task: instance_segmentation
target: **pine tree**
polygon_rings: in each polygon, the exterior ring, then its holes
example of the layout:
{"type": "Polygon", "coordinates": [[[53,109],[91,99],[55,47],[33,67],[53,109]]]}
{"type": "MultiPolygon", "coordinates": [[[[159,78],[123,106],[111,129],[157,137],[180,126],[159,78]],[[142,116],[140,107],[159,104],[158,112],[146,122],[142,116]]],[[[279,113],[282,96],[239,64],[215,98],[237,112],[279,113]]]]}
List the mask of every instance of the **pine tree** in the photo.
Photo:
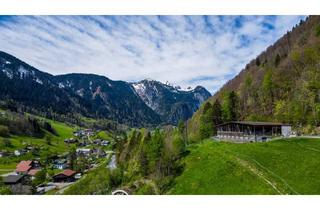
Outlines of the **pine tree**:
{"type": "Polygon", "coordinates": [[[207,101],[204,105],[203,111],[201,116],[200,119],[200,138],[203,139],[208,138],[214,134],[214,126],[213,113],[213,109],[212,105],[208,102],[207,101]]]}
{"type": "Polygon", "coordinates": [[[212,112],[213,118],[214,128],[213,133],[215,136],[216,132],[216,126],[222,123],[223,122],[222,117],[222,110],[220,102],[217,100],[216,100],[213,105],[212,108],[212,112]]]}
{"type": "Polygon", "coordinates": [[[223,121],[236,121],[238,117],[238,98],[237,94],[233,91],[229,92],[227,92],[224,97],[222,107],[222,113],[223,121]]]}

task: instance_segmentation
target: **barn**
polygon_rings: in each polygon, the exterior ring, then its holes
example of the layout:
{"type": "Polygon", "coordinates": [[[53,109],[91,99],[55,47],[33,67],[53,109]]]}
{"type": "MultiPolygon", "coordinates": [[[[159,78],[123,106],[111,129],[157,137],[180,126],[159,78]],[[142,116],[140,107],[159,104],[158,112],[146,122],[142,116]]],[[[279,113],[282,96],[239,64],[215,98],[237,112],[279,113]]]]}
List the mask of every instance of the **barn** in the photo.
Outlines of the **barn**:
{"type": "Polygon", "coordinates": [[[282,123],[264,122],[240,121],[232,121],[230,122],[224,123],[217,126],[217,138],[223,140],[229,140],[235,142],[263,142],[275,137],[281,137],[279,136],[288,137],[291,133],[291,125],[282,123]]]}

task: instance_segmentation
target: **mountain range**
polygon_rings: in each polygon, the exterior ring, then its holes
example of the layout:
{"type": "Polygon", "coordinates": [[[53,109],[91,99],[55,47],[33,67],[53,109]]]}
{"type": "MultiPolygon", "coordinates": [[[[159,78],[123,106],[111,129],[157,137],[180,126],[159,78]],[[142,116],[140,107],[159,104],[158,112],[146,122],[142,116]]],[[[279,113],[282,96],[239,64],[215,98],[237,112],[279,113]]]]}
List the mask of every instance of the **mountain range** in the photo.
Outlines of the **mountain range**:
{"type": "Polygon", "coordinates": [[[180,120],[187,120],[199,108],[200,104],[211,96],[205,88],[198,86],[194,89],[183,91],[178,88],[152,80],[143,80],[139,82],[133,83],[122,81],[115,81],[111,80],[106,77],[92,74],[74,74],[76,73],[55,76],[41,71],[33,67],[13,56],[4,52],[0,52],[0,100],[4,101],[10,100],[17,104],[45,113],[50,112],[63,115],[70,115],[79,114],[86,117],[107,119],[132,126],[152,126],[162,124],[176,124],[180,120]]]}

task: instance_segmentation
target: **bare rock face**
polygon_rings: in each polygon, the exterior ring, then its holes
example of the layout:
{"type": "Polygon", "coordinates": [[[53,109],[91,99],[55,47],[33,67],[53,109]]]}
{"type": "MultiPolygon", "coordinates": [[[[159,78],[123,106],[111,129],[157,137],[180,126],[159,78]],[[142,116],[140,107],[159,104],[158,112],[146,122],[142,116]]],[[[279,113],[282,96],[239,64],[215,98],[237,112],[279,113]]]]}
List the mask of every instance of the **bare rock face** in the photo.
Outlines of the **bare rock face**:
{"type": "Polygon", "coordinates": [[[160,82],[152,80],[143,80],[136,83],[131,83],[136,92],[139,96],[145,103],[148,106],[159,115],[164,123],[177,124],[179,120],[185,120],[191,117],[193,113],[197,110],[202,102],[208,99],[211,95],[204,87],[198,86],[194,89],[183,90],[179,87],[174,87],[169,84],[164,84],[160,82]]]}

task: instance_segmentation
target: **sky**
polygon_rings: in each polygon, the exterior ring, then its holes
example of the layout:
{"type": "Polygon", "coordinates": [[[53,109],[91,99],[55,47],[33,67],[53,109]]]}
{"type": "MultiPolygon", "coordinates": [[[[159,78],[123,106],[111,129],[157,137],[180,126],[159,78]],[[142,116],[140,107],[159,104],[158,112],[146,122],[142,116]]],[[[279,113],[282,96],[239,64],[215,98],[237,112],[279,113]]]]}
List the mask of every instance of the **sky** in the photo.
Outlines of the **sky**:
{"type": "Polygon", "coordinates": [[[133,82],[148,78],[171,84],[185,88],[200,85],[206,87],[212,94],[216,91],[226,82],[235,76],[253,59],[298,23],[305,16],[0,16],[0,50],[11,54],[40,70],[56,75],[70,73],[91,73],[103,75],[113,80],[121,80],[133,82]]]}

